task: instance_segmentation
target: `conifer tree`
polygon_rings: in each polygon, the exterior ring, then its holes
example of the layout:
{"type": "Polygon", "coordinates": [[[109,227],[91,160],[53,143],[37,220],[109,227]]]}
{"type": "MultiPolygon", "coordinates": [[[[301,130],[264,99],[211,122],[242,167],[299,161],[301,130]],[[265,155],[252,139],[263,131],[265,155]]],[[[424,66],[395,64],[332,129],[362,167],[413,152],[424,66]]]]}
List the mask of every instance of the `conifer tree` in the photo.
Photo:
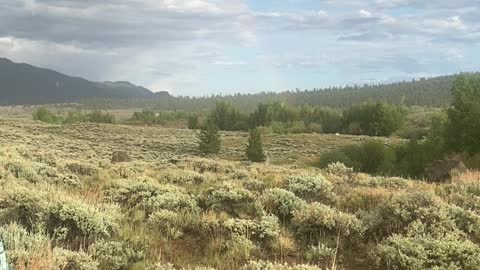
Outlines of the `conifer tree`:
{"type": "Polygon", "coordinates": [[[221,140],[219,132],[217,127],[210,121],[208,121],[201,129],[199,134],[198,135],[199,145],[198,145],[200,152],[204,153],[205,154],[217,154],[220,152],[221,146],[221,140]]]}
{"type": "Polygon", "coordinates": [[[451,106],[448,110],[448,120],[446,128],[446,140],[450,150],[457,152],[466,152],[473,156],[475,154],[480,153],[480,82],[480,74],[461,74],[455,81],[452,88],[453,102],[451,106]]]}
{"type": "Polygon", "coordinates": [[[246,150],[246,155],[249,160],[255,162],[261,162],[265,161],[266,157],[263,150],[263,145],[260,131],[256,128],[251,130],[250,135],[248,140],[248,144],[246,150]]]}

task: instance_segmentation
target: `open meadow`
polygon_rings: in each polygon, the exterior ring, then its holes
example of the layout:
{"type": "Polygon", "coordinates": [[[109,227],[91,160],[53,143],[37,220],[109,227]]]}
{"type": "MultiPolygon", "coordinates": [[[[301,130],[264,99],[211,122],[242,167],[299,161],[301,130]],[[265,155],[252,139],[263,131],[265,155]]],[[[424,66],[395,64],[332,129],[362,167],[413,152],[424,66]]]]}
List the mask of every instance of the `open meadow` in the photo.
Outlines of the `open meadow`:
{"type": "MultiPolygon", "coordinates": [[[[333,164],[322,170],[307,165],[320,154],[351,143],[359,143],[368,138],[363,136],[304,134],[281,135],[273,134],[264,136],[264,147],[269,159],[265,164],[245,162],[244,151],[248,134],[244,132],[222,132],[222,150],[215,158],[198,155],[196,132],[191,130],[86,123],[69,125],[52,125],[26,119],[1,118],[0,126],[0,237],[4,239],[7,257],[14,269],[116,270],[139,269],[164,270],[181,269],[306,270],[331,269],[480,269],[480,174],[474,171],[456,175],[451,183],[436,184],[393,177],[377,177],[355,172],[341,164],[333,164]],[[131,156],[122,162],[112,162],[112,153],[122,151],[131,156]]],[[[395,143],[395,139],[382,138],[386,144],[395,143]]]]}
{"type": "MultiPolygon", "coordinates": [[[[156,126],[148,127],[120,125],[111,125],[88,123],[65,125],[51,125],[27,119],[0,118],[0,146],[14,146],[21,145],[33,151],[54,151],[59,158],[81,160],[88,163],[109,162],[114,151],[126,151],[134,160],[149,162],[181,156],[198,156],[196,130],[164,128],[156,126]]],[[[271,163],[282,163],[295,161],[299,158],[307,161],[315,159],[321,154],[348,144],[362,142],[372,138],[367,136],[336,135],[326,134],[291,134],[286,136],[277,134],[264,135],[265,148],[271,163]]],[[[227,160],[245,160],[244,152],[248,136],[247,132],[227,132],[222,132],[222,149],[218,157],[227,160]]],[[[398,142],[398,139],[382,138],[376,138],[388,144],[398,142]]]]}
{"type": "Polygon", "coordinates": [[[480,0],[449,1],[381,0],[274,0],[264,1],[242,0],[0,0],[0,270],[480,270],[480,52],[480,0]]]}

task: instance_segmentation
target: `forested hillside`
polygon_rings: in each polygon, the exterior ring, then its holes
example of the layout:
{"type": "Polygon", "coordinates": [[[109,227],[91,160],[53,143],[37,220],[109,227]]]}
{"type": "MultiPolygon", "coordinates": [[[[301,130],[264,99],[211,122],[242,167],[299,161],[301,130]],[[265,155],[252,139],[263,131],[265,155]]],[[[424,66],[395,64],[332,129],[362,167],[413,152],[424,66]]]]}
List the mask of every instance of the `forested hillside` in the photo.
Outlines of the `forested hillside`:
{"type": "Polygon", "coordinates": [[[259,103],[280,102],[285,102],[293,106],[301,106],[306,105],[336,107],[345,107],[370,101],[383,101],[392,104],[400,104],[410,106],[442,107],[450,104],[452,83],[456,75],[440,77],[387,84],[356,86],[342,87],[344,88],[335,87],[324,89],[285,91],[281,93],[266,92],[255,94],[240,94],[224,96],[194,97],[185,97],[154,99],[124,99],[120,100],[106,99],[85,100],[82,102],[90,108],[146,108],[157,110],[174,110],[197,111],[210,109],[217,101],[226,101],[230,102],[242,111],[253,111],[259,103]]]}
{"type": "Polygon", "coordinates": [[[306,105],[332,107],[347,107],[369,101],[373,102],[380,101],[392,104],[412,106],[442,107],[451,103],[451,96],[450,91],[455,75],[386,84],[338,87],[332,87],[324,89],[296,90],[280,92],[264,92],[253,94],[222,95],[198,97],[172,97],[166,92],[153,93],[147,89],[133,85],[128,82],[93,82],[80,78],[67,76],[54,71],[40,68],[25,64],[17,64],[5,59],[0,59],[0,105],[49,104],[71,102],[81,102],[88,108],[102,109],[123,108],[146,108],[156,110],[171,110],[194,111],[208,110],[219,101],[229,101],[241,111],[253,111],[259,103],[281,102],[293,106],[302,106],[306,105]]]}

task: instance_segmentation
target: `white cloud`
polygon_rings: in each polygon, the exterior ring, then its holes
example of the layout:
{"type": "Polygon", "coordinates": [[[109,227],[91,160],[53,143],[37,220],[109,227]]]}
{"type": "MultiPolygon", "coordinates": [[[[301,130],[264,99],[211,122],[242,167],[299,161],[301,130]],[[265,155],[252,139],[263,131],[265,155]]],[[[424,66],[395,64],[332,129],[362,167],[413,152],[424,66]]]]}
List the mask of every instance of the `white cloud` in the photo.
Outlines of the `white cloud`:
{"type": "Polygon", "coordinates": [[[60,54],[76,54],[81,55],[90,54],[94,54],[115,55],[115,51],[98,51],[86,48],[82,48],[72,44],[63,44],[52,42],[31,40],[12,37],[0,37],[0,45],[2,49],[1,51],[6,55],[11,55],[18,54],[22,55],[41,54],[46,54],[50,56],[60,54]]]}
{"type": "Polygon", "coordinates": [[[368,11],[362,9],[358,11],[360,12],[359,13],[360,17],[367,18],[368,18],[372,17],[372,13],[368,11]]]}
{"type": "Polygon", "coordinates": [[[247,65],[248,63],[244,61],[226,61],[218,60],[213,62],[214,65],[227,66],[236,66],[247,65]]]}
{"type": "Polygon", "coordinates": [[[466,30],[467,26],[463,23],[459,16],[451,16],[451,17],[444,19],[429,19],[425,20],[425,26],[429,28],[429,30],[435,32],[439,32],[453,30],[466,30]]]}
{"type": "MultiPolygon", "coordinates": [[[[445,68],[439,61],[453,61],[461,67],[472,55],[465,51],[472,51],[480,43],[480,0],[367,0],[363,1],[345,0],[324,0],[321,5],[301,5],[307,1],[295,1],[295,8],[277,8],[281,4],[260,10],[253,10],[245,0],[21,0],[0,0],[0,57],[8,57],[15,61],[26,62],[94,80],[128,80],[151,87],[155,90],[194,90],[208,85],[207,80],[222,80],[222,75],[207,77],[203,70],[221,73],[254,70],[250,73],[260,74],[266,70],[320,70],[324,73],[336,71],[347,76],[353,73],[390,71],[405,74],[416,74],[445,68]]],[[[231,78],[239,75],[239,81],[254,81],[239,73],[230,74],[231,78]]]]}

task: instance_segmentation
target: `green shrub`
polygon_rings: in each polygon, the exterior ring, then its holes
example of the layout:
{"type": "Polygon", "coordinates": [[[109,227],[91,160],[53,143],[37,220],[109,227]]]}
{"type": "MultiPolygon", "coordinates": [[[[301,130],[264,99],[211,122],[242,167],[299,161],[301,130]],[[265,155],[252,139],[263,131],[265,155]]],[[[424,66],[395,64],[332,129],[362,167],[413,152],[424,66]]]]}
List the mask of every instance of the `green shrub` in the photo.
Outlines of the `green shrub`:
{"type": "Polygon", "coordinates": [[[288,176],[285,181],[285,185],[286,189],[292,192],[296,195],[308,201],[319,201],[325,203],[332,203],[335,199],[335,193],[333,192],[334,186],[322,175],[318,174],[316,175],[300,175],[288,176]]]}
{"type": "Polygon", "coordinates": [[[335,256],[335,249],[333,248],[328,247],[321,243],[317,244],[319,245],[311,246],[309,248],[305,253],[305,257],[309,262],[313,262],[317,264],[328,264],[332,262],[330,262],[335,256]]]}
{"type": "Polygon", "coordinates": [[[7,257],[11,266],[15,269],[58,269],[93,270],[98,269],[97,264],[89,255],[83,252],[76,252],[57,247],[52,250],[52,244],[48,236],[41,233],[34,233],[30,232],[18,225],[14,224],[3,227],[0,226],[0,237],[4,242],[7,257]]]}
{"type": "Polygon", "coordinates": [[[167,193],[160,194],[146,201],[144,205],[145,209],[161,210],[162,209],[166,210],[179,211],[183,210],[188,211],[197,212],[198,208],[196,200],[189,195],[184,193],[179,192],[175,193],[165,192],[167,193]]]}
{"type": "Polygon", "coordinates": [[[91,258],[87,253],[81,251],[77,252],[72,251],[60,248],[54,248],[53,255],[55,259],[55,264],[57,265],[57,269],[80,270],[98,270],[98,263],[91,258]]]}
{"type": "Polygon", "coordinates": [[[354,184],[357,186],[361,187],[382,188],[386,188],[399,189],[407,187],[408,183],[409,182],[405,179],[397,177],[367,177],[369,178],[356,180],[354,184]]]}
{"type": "Polygon", "coordinates": [[[131,121],[143,124],[151,125],[157,123],[158,121],[157,117],[155,112],[148,110],[144,110],[141,112],[134,112],[130,120],[131,121]]]}
{"type": "Polygon", "coordinates": [[[56,115],[46,108],[42,108],[44,107],[37,109],[33,114],[33,119],[47,123],[54,124],[58,124],[62,122],[62,120],[61,118],[56,116],[56,115]]]}
{"type": "Polygon", "coordinates": [[[200,125],[199,123],[199,119],[198,115],[192,115],[188,117],[188,125],[187,123],[188,129],[198,129],[200,125]]]}
{"type": "Polygon", "coordinates": [[[273,131],[272,127],[268,126],[257,126],[256,129],[258,129],[261,134],[261,135],[266,136],[264,135],[269,135],[275,132],[273,131]]]}
{"type": "Polygon", "coordinates": [[[134,245],[130,242],[124,241],[109,241],[99,240],[89,247],[88,252],[99,264],[99,269],[110,270],[119,270],[128,269],[128,266],[132,264],[140,261],[144,259],[144,251],[134,245]]]}
{"type": "Polygon", "coordinates": [[[213,268],[207,267],[203,267],[185,268],[175,268],[173,264],[167,263],[158,263],[146,269],[149,270],[216,270],[213,268]]]}
{"type": "MultiPolygon", "coordinates": [[[[359,159],[355,160],[362,163],[361,171],[369,173],[381,173],[388,172],[392,170],[393,163],[395,160],[395,155],[394,151],[390,148],[386,146],[380,141],[372,140],[373,141],[368,141],[361,144],[360,148],[360,152],[356,154],[360,154],[359,159]]],[[[347,153],[350,156],[358,156],[352,152],[348,153],[348,150],[347,153]]]]}
{"type": "Polygon", "coordinates": [[[361,235],[363,231],[363,226],[361,221],[353,215],[342,212],[320,203],[315,202],[306,206],[301,209],[294,211],[293,216],[292,223],[296,236],[306,244],[318,244],[322,239],[326,240],[330,240],[338,235],[345,237],[352,237],[361,235]]]}
{"type": "Polygon", "coordinates": [[[119,232],[119,227],[117,223],[120,218],[120,215],[117,208],[105,205],[101,210],[97,208],[78,200],[58,200],[50,204],[45,215],[45,224],[47,232],[52,235],[57,239],[73,243],[77,241],[83,241],[83,243],[89,243],[100,238],[107,238],[115,235],[119,232]]]}
{"type": "Polygon", "coordinates": [[[318,165],[321,168],[325,168],[332,163],[339,162],[358,171],[369,173],[384,174],[394,171],[394,163],[396,159],[395,152],[392,148],[384,145],[381,141],[375,140],[371,140],[365,142],[360,145],[350,145],[343,147],[339,150],[335,150],[321,155],[318,165]]]}
{"type": "Polygon", "coordinates": [[[30,182],[35,183],[41,181],[43,178],[39,175],[37,173],[33,167],[31,163],[24,160],[16,159],[12,159],[5,163],[4,166],[5,170],[11,173],[15,178],[20,179],[24,179],[30,182]]]}
{"type": "Polygon", "coordinates": [[[85,175],[90,176],[94,175],[98,172],[98,168],[92,165],[87,163],[75,162],[68,162],[65,166],[67,170],[68,170],[73,173],[79,175],[85,175]]]}
{"type": "Polygon", "coordinates": [[[271,128],[273,132],[273,133],[278,134],[286,134],[288,133],[287,129],[286,124],[278,121],[274,121],[272,122],[271,123],[271,128]]]}
{"type": "Polygon", "coordinates": [[[69,124],[78,123],[87,122],[85,115],[80,111],[69,111],[67,114],[67,116],[64,121],[65,124],[69,124]]]}
{"type": "Polygon", "coordinates": [[[13,267],[20,267],[21,263],[27,270],[29,266],[29,262],[34,261],[35,258],[39,259],[49,254],[51,245],[49,237],[45,234],[28,232],[26,229],[19,225],[13,223],[6,226],[0,226],[0,238],[3,242],[9,264],[13,267]]]}
{"type": "Polygon", "coordinates": [[[276,215],[278,217],[284,222],[288,222],[292,217],[292,213],[296,210],[303,206],[304,202],[293,193],[289,191],[282,189],[278,188],[274,188],[265,191],[259,199],[264,209],[267,213],[276,215]]]}
{"type": "Polygon", "coordinates": [[[148,268],[148,270],[178,270],[172,265],[174,264],[166,264],[162,263],[158,263],[153,266],[148,268]]]}
{"type": "Polygon", "coordinates": [[[8,223],[12,222],[16,222],[20,224],[30,231],[34,231],[40,229],[44,230],[58,240],[72,241],[81,239],[86,242],[99,238],[109,237],[117,233],[118,229],[117,221],[120,216],[118,209],[113,206],[108,205],[92,206],[80,200],[71,198],[52,198],[44,192],[19,186],[11,186],[2,194],[0,194],[0,215],[2,222],[8,223]]]}
{"type": "Polygon", "coordinates": [[[194,159],[196,160],[192,160],[190,164],[194,171],[196,171],[202,173],[208,172],[215,173],[226,173],[224,174],[232,173],[236,171],[237,167],[235,166],[230,163],[223,163],[216,160],[208,159],[194,159]]]}
{"type": "Polygon", "coordinates": [[[247,180],[243,182],[243,187],[250,191],[255,192],[261,193],[262,192],[266,189],[267,189],[268,185],[266,182],[254,179],[250,179],[252,180],[247,180]]]}
{"type": "Polygon", "coordinates": [[[452,204],[459,206],[463,208],[472,210],[479,214],[480,214],[480,183],[465,183],[463,184],[450,184],[442,185],[437,188],[436,193],[446,201],[452,204]]]}
{"type": "Polygon", "coordinates": [[[134,163],[120,163],[105,165],[109,168],[107,168],[108,175],[112,177],[113,178],[132,179],[141,176],[145,171],[145,165],[146,164],[133,162],[134,163]]]}
{"type": "Polygon", "coordinates": [[[11,173],[10,175],[10,172],[6,171],[4,167],[0,165],[0,180],[5,180],[10,177],[11,173]]]}
{"type": "Polygon", "coordinates": [[[467,210],[457,206],[453,205],[449,205],[449,211],[450,215],[454,221],[458,229],[464,232],[468,235],[474,239],[480,239],[480,215],[472,210],[467,210]]]}
{"type": "Polygon", "coordinates": [[[0,238],[4,240],[6,254],[12,269],[54,269],[89,270],[98,270],[98,263],[93,260],[89,255],[81,251],[76,252],[57,247],[53,249],[48,236],[40,233],[31,233],[16,224],[11,224],[6,227],[0,227],[0,238]]]}
{"type": "Polygon", "coordinates": [[[256,247],[254,243],[251,240],[244,236],[238,235],[234,235],[226,242],[224,247],[226,252],[225,257],[230,262],[243,262],[247,260],[251,257],[251,254],[256,247]]]}
{"type": "Polygon", "coordinates": [[[288,133],[296,134],[299,133],[305,133],[307,130],[307,128],[304,122],[302,121],[294,121],[290,123],[289,122],[288,133]]]}
{"type": "Polygon", "coordinates": [[[327,168],[330,164],[339,163],[346,165],[348,167],[352,168],[356,170],[360,170],[361,166],[361,162],[353,161],[347,154],[340,150],[335,150],[333,151],[327,152],[321,155],[317,165],[320,168],[327,168]]]}
{"type": "Polygon", "coordinates": [[[475,270],[480,268],[480,247],[468,240],[462,239],[453,234],[447,234],[440,238],[436,238],[428,235],[416,236],[408,236],[394,235],[390,237],[385,241],[377,246],[372,253],[371,256],[378,269],[393,269],[406,270],[429,269],[475,270]]]}
{"type": "Polygon", "coordinates": [[[93,112],[86,114],[85,117],[88,122],[97,123],[104,123],[111,124],[115,123],[115,119],[114,115],[111,114],[106,112],[104,113],[100,111],[93,111],[93,112]]]}
{"type": "Polygon", "coordinates": [[[446,231],[451,231],[455,230],[455,225],[449,214],[446,204],[433,194],[419,191],[420,192],[401,193],[393,196],[383,203],[371,213],[368,223],[368,235],[372,236],[376,239],[382,239],[394,234],[402,234],[406,233],[410,225],[416,222],[420,222],[425,226],[428,233],[440,234],[446,231]]]}
{"type": "Polygon", "coordinates": [[[246,189],[236,187],[231,183],[227,182],[219,187],[214,187],[207,190],[202,194],[202,198],[203,202],[205,208],[210,209],[217,211],[224,211],[233,216],[237,217],[243,215],[254,216],[258,214],[258,207],[255,196],[254,197],[253,193],[246,189]]]}
{"type": "Polygon", "coordinates": [[[17,185],[8,185],[4,192],[0,193],[0,223],[8,223],[15,222],[23,226],[28,230],[31,231],[38,227],[43,220],[45,212],[48,206],[47,202],[44,198],[42,193],[32,189],[17,185]]]}
{"type": "Polygon", "coordinates": [[[174,211],[187,210],[194,212],[198,210],[197,202],[181,188],[171,185],[162,185],[150,178],[139,178],[133,181],[125,180],[117,180],[110,184],[106,191],[106,194],[109,199],[119,203],[125,207],[141,209],[145,211],[149,215],[155,211],[160,210],[170,210],[174,211]]]}
{"type": "Polygon", "coordinates": [[[88,122],[95,123],[102,123],[111,124],[115,123],[115,116],[107,112],[97,111],[90,112],[85,114],[80,111],[69,111],[63,123],[67,124],[80,123],[88,122]]]}
{"type": "Polygon", "coordinates": [[[319,134],[323,133],[323,128],[321,124],[315,123],[311,123],[307,126],[306,131],[313,133],[317,133],[319,134]]]}
{"type": "Polygon", "coordinates": [[[349,167],[342,163],[337,161],[338,162],[331,163],[326,166],[325,171],[329,174],[340,176],[348,176],[353,173],[353,168],[349,167]]]}
{"type": "Polygon", "coordinates": [[[243,270],[320,270],[322,269],[316,266],[306,265],[300,265],[290,266],[286,264],[276,264],[271,262],[263,261],[251,261],[245,265],[240,269],[243,270]]]}
{"type": "Polygon", "coordinates": [[[178,185],[188,185],[205,183],[209,180],[209,176],[206,174],[202,174],[194,171],[184,170],[166,170],[162,171],[158,178],[160,182],[164,183],[168,183],[178,185]]]}
{"type": "Polygon", "coordinates": [[[149,218],[147,222],[150,229],[154,232],[159,233],[165,238],[169,240],[173,239],[174,240],[180,238],[183,234],[183,228],[188,224],[182,224],[181,220],[178,213],[172,211],[166,210],[159,210],[161,211],[154,212],[149,218]]]}
{"type": "Polygon", "coordinates": [[[280,226],[278,220],[275,216],[264,216],[258,220],[236,219],[230,219],[224,222],[223,226],[234,235],[241,236],[257,241],[266,241],[271,240],[279,235],[280,231],[280,226]]]}
{"type": "Polygon", "coordinates": [[[425,169],[430,163],[436,160],[440,160],[444,158],[443,139],[436,139],[429,135],[426,140],[422,141],[412,140],[406,143],[400,144],[395,147],[396,162],[395,169],[394,168],[396,174],[412,177],[420,177],[424,175],[425,169]]]}
{"type": "Polygon", "coordinates": [[[32,167],[37,174],[43,178],[55,178],[59,176],[59,173],[56,167],[53,167],[43,163],[32,162],[32,167]]]}
{"type": "Polygon", "coordinates": [[[79,188],[83,187],[83,184],[78,176],[74,174],[59,174],[55,179],[55,183],[69,188],[79,188]]]}

